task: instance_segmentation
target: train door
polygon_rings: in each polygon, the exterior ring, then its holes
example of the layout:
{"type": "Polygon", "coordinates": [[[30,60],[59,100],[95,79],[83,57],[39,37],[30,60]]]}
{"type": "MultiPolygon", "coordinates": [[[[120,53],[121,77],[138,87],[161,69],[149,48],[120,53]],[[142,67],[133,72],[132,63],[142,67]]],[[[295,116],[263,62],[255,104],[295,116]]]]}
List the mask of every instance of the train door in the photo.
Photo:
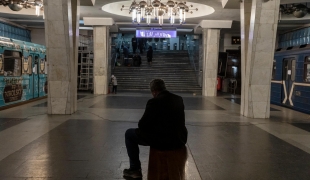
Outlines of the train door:
{"type": "Polygon", "coordinates": [[[33,98],[35,98],[39,97],[39,69],[40,65],[39,56],[35,54],[32,55],[32,56],[34,60],[33,63],[33,71],[32,75],[33,81],[32,80],[33,87],[32,85],[33,93],[33,98]]]}
{"type": "Polygon", "coordinates": [[[283,83],[282,102],[285,105],[289,106],[293,106],[292,99],[293,94],[291,93],[293,84],[295,82],[296,66],[296,59],[294,58],[287,58],[283,60],[283,69],[282,73],[283,73],[282,77],[283,83]]]}

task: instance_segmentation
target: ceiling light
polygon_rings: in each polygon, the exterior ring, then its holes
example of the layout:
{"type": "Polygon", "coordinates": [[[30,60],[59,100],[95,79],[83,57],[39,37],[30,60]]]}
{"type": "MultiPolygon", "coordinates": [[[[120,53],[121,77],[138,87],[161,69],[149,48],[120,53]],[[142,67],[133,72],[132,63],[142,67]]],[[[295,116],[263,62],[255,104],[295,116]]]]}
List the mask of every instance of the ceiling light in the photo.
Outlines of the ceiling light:
{"type": "MultiPolygon", "coordinates": [[[[26,9],[31,8],[35,8],[35,14],[38,16],[40,16],[40,13],[43,9],[43,0],[31,0],[33,1],[27,0],[0,0],[0,5],[7,6],[13,11],[19,11],[23,9],[24,8],[26,9]]],[[[44,14],[43,15],[44,17],[44,14]]]]}
{"type": "MultiPolygon", "coordinates": [[[[151,22],[151,16],[154,16],[154,20],[158,20],[159,25],[163,25],[164,21],[164,16],[167,15],[170,21],[170,23],[172,26],[175,22],[176,15],[177,17],[178,15],[180,24],[184,24],[186,21],[186,14],[189,13],[193,13],[190,9],[186,4],[186,2],[175,2],[170,0],[165,4],[163,3],[159,0],[154,0],[141,1],[138,3],[134,0],[133,1],[129,7],[128,6],[129,13],[132,17],[132,22],[135,23],[140,24],[144,19],[145,16],[146,18],[146,23],[149,25],[151,22]]],[[[122,5],[122,6],[121,10],[125,10],[126,6],[122,5]]],[[[196,9],[192,9],[198,11],[197,7],[196,9]]],[[[189,7],[193,7],[192,5],[189,7]]]]}

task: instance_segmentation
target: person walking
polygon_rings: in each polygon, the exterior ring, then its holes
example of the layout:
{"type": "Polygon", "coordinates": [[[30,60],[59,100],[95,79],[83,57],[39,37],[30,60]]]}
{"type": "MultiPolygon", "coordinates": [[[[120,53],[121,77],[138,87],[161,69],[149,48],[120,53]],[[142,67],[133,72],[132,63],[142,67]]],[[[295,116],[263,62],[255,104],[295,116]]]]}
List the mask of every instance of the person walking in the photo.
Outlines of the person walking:
{"type": "Polygon", "coordinates": [[[116,94],[117,92],[117,87],[118,83],[117,85],[117,80],[115,76],[113,74],[111,77],[111,82],[113,87],[112,92],[112,93],[116,94]]]}
{"type": "Polygon", "coordinates": [[[153,50],[151,45],[150,47],[149,45],[149,48],[147,52],[147,60],[150,66],[152,66],[153,50]]]}
{"type": "Polygon", "coordinates": [[[175,150],[179,149],[184,148],[187,141],[188,132],[185,124],[185,120],[184,105],[182,97],[169,92],[166,88],[163,80],[159,79],[154,79],[150,84],[150,88],[153,98],[148,100],[145,111],[143,115],[138,124],[138,128],[132,128],[127,130],[125,134],[125,141],[127,152],[129,157],[130,165],[130,169],[124,169],[123,174],[124,177],[137,178],[142,178],[141,167],[141,163],[139,159],[139,145],[147,146],[151,146],[152,148],[165,151],[166,150],[175,150]]]}

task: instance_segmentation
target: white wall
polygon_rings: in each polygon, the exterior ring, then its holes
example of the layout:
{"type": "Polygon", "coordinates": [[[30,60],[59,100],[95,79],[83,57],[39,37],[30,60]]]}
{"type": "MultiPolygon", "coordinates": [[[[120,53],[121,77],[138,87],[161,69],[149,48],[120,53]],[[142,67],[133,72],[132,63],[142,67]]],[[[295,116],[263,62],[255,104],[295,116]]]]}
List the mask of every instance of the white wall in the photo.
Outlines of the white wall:
{"type": "Polygon", "coordinates": [[[46,45],[45,40],[45,29],[39,28],[37,29],[30,29],[31,31],[31,42],[34,43],[38,44],[46,46],[44,45],[46,45]]]}
{"type": "Polygon", "coordinates": [[[232,50],[238,50],[239,46],[241,46],[241,44],[239,45],[232,45],[231,42],[231,37],[234,36],[240,36],[240,34],[224,34],[224,51],[222,52],[226,52],[227,49],[232,50]]]}
{"type": "MultiPolygon", "coordinates": [[[[44,45],[46,45],[45,40],[45,29],[41,28],[34,28],[30,29],[31,31],[31,42],[34,43],[38,44],[46,46],[44,45]]],[[[80,32],[79,33],[84,35],[88,35],[88,36],[93,34],[93,31],[91,30],[80,30],[80,32]]]]}

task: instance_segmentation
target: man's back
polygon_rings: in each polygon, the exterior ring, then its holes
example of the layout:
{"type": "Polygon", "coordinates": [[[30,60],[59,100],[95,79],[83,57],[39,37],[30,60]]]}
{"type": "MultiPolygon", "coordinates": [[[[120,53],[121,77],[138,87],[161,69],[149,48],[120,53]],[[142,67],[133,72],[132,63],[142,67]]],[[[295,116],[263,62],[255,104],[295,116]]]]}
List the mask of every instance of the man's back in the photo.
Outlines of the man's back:
{"type": "Polygon", "coordinates": [[[184,146],[187,140],[187,130],[185,126],[185,119],[183,99],[181,97],[171,93],[167,91],[162,91],[164,92],[159,93],[157,97],[149,100],[147,104],[145,112],[143,116],[139,122],[139,126],[138,135],[145,139],[149,142],[152,147],[163,150],[170,149],[175,149],[184,146]]]}

